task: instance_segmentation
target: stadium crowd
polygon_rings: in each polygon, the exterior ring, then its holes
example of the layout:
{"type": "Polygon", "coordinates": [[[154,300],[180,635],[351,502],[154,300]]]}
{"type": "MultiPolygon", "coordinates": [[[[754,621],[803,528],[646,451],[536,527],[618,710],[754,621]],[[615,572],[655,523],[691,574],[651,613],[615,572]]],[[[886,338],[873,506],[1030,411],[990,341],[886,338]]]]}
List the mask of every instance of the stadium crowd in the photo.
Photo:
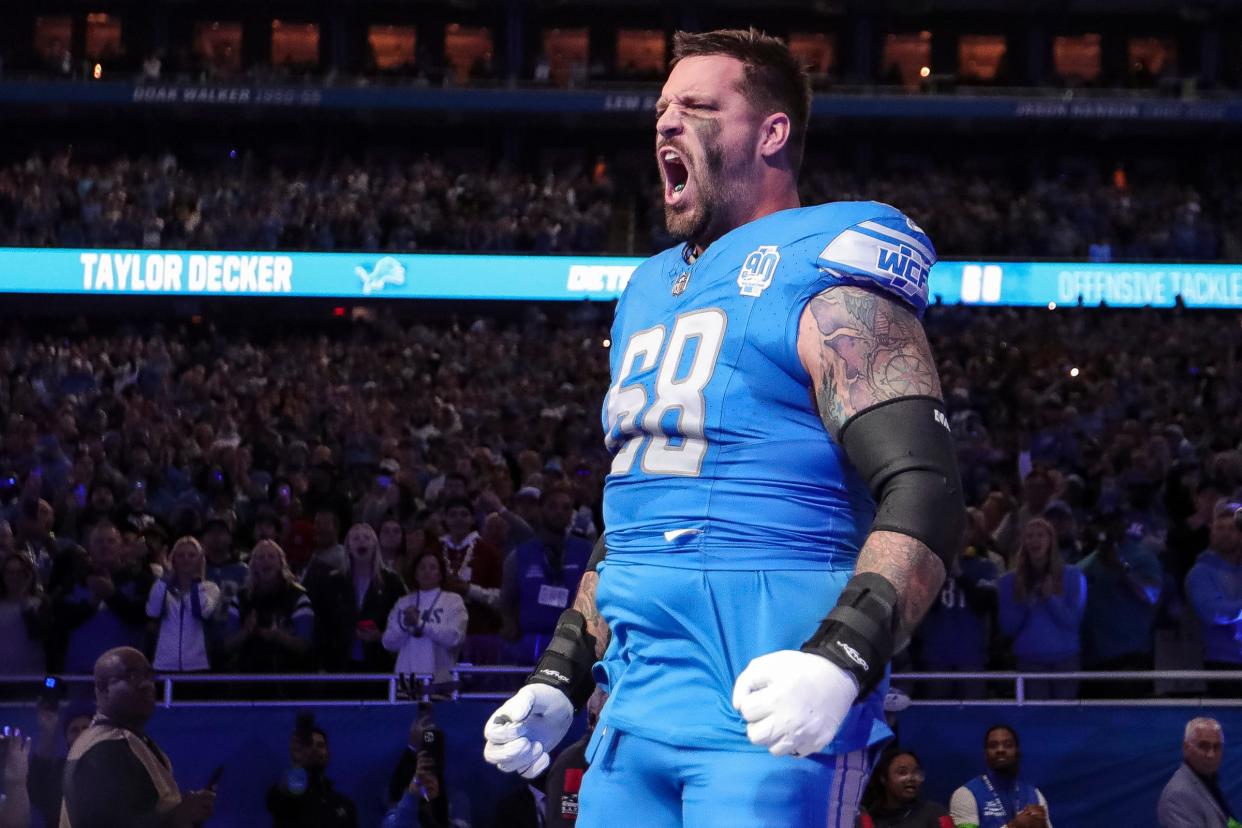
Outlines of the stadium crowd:
{"type": "MultiPolygon", "coordinates": [[[[597,412],[607,381],[604,308],[581,306],[508,318],[403,321],[390,317],[283,331],[203,325],[137,330],[79,322],[37,331],[10,330],[0,347],[0,560],[0,670],[9,675],[88,671],[101,652],[123,644],[146,651],[158,672],[394,671],[429,675],[434,696],[452,692],[455,662],[531,664],[551,629],[543,598],[574,587],[590,543],[602,528],[599,499],[607,464],[597,412]]],[[[1011,667],[1033,670],[1242,665],[1237,616],[1242,534],[1234,520],[1242,479],[1237,354],[1242,334],[1234,315],[1186,311],[968,309],[933,306],[926,317],[958,446],[971,522],[959,561],[900,669],[959,671],[1011,667]]],[[[390,824],[462,825],[470,806],[449,789],[422,741],[433,721],[421,715],[389,787],[390,824]]],[[[273,784],[267,802],[276,824],[305,824],[305,813],[354,813],[327,776],[328,734],[308,726],[291,740],[292,770],[273,784]]],[[[895,818],[918,806],[918,758],[895,751],[874,779],[868,806],[873,820],[895,818]]],[[[1027,698],[1181,692],[1184,687],[1143,682],[1095,687],[1055,681],[1027,683],[1027,698]]],[[[29,774],[55,780],[55,709],[42,716],[29,774]]],[[[909,694],[975,698],[1009,691],[969,681],[906,684],[909,694]]],[[[498,805],[499,825],[536,806],[526,786],[498,805]]],[[[81,702],[61,712],[64,725],[82,727],[81,702]]],[[[1028,791],[1028,824],[1039,825],[1035,794],[1028,791]]],[[[573,804],[560,790],[548,802],[573,804]]]]}
{"type": "Polygon", "coordinates": [[[612,213],[610,198],[613,187],[605,165],[539,175],[498,165],[479,167],[430,159],[360,163],[340,160],[314,170],[287,170],[265,163],[260,174],[244,159],[232,158],[219,165],[200,168],[185,167],[171,153],[156,157],[124,157],[101,163],[78,161],[69,150],[46,158],[37,156],[0,168],[0,246],[111,246],[133,248],[348,250],[430,250],[557,252],[597,252],[605,249],[612,213]]]}
{"type": "MultiPolygon", "coordinates": [[[[65,151],[0,165],[0,246],[27,246],[290,250],[441,250],[558,253],[633,253],[628,247],[645,241],[628,227],[648,228],[656,247],[666,243],[659,200],[633,190],[638,178],[618,170],[604,157],[537,173],[500,164],[469,164],[425,157],[407,162],[391,156],[362,160],[334,159],[307,166],[249,163],[245,155],[209,164],[185,163],[170,153],[92,161],[65,151]]],[[[862,173],[843,163],[812,155],[803,189],[805,203],[868,198],[900,205],[929,232],[942,256],[1012,256],[1094,260],[1237,260],[1242,254],[1242,202],[1234,175],[1204,175],[1201,180],[1164,172],[1072,167],[1058,173],[1014,176],[1000,169],[976,172],[928,162],[862,173]]]]}
{"type": "MultiPolygon", "coordinates": [[[[6,412],[0,458],[0,551],[4,559],[0,615],[0,669],[9,674],[88,672],[99,652],[122,643],[148,650],[161,671],[418,671],[448,682],[454,658],[477,663],[531,663],[551,630],[541,587],[573,589],[588,547],[603,526],[599,500],[607,465],[597,411],[608,377],[602,309],[584,307],[551,320],[535,309],[521,322],[355,322],[346,333],[234,333],[210,329],[10,334],[0,349],[0,408],[6,412]]],[[[1242,665],[1235,621],[1222,604],[1242,547],[1229,505],[1242,484],[1236,351],[1240,332],[1231,317],[1185,311],[987,310],[933,307],[927,318],[942,374],[972,518],[963,556],[904,665],[949,671],[1009,666],[1047,670],[1177,664],[1242,665]]],[[[1073,683],[1055,683],[1027,694],[1073,695],[1073,683]]],[[[966,684],[919,693],[983,693],[984,687],[966,684]]]]}

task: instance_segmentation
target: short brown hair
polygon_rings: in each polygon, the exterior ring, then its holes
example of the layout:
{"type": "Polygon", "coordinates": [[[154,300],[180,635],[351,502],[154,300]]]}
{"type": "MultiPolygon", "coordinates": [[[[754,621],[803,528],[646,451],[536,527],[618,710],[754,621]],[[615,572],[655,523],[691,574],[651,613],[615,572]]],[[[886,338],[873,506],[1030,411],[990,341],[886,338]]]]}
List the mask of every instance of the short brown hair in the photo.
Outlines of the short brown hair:
{"type": "Polygon", "coordinates": [[[683,59],[690,57],[721,55],[738,59],[744,66],[744,84],[740,90],[754,108],[767,113],[782,112],[790,118],[789,154],[794,173],[800,168],[804,150],[811,103],[811,87],[807,72],[790,51],[784,41],[752,27],[748,29],[726,29],[700,33],[677,31],[673,38],[673,58],[670,69],[683,59]]]}

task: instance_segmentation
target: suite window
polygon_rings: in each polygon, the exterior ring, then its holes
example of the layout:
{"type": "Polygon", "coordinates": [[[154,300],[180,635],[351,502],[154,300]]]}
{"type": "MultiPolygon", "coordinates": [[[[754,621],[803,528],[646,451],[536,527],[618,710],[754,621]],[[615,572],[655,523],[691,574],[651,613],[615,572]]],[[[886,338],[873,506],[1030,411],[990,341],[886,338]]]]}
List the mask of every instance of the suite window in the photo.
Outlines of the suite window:
{"type": "Polygon", "coordinates": [[[930,75],[931,49],[932,36],[928,30],[915,33],[891,33],[886,36],[883,50],[882,67],[885,82],[912,87],[917,87],[921,81],[930,75]]]}
{"type": "Polygon", "coordinates": [[[1158,76],[1165,72],[1173,73],[1177,72],[1177,52],[1175,40],[1171,38],[1153,37],[1130,37],[1127,43],[1130,73],[1135,76],[1146,74],[1153,77],[1158,76]]]}
{"type": "Polygon", "coordinates": [[[1071,36],[1059,36],[1054,39],[1053,52],[1055,73],[1064,81],[1093,82],[1099,78],[1101,70],[1101,36],[1097,34],[1084,34],[1071,36]]]}
{"type": "Polygon", "coordinates": [[[46,61],[52,61],[59,60],[70,46],[72,39],[72,18],[66,14],[62,16],[43,16],[35,18],[34,35],[34,49],[36,54],[46,61]]]}
{"type": "Polygon", "coordinates": [[[787,40],[791,52],[800,63],[804,66],[813,78],[825,78],[836,69],[836,41],[835,36],[822,33],[792,33],[787,40]]]}
{"type": "Polygon", "coordinates": [[[305,67],[318,65],[320,53],[319,46],[320,31],[318,25],[314,23],[293,22],[273,19],[271,43],[272,63],[277,66],[305,67]]]}
{"type": "Polygon", "coordinates": [[[621,29],[617,35],[617,69],[622,76],[661,76],[666,68],[666,44],[663,31],[647,29],[621,29]]]}
{"type": "Polygon", "coordinates": [[[563,86],[568,84],[576,71],[581,73],[584,79],[589,57],[589,28],[555,28],[545,29],[543,33],[543,52],[547,59],[550,78],[553,83],[563,86]]]}
{"type": "Polygon", "coordinates": [[[995,80],[1000,69],[1006,50],[1005,38],[1000,35],[964,35],[959,38],[958,55],[959,75],[964,79],[988,82],[995,80]]]}
{"type": "Polygon", "coordinates": [[[204,64],[217,72],[235,72],[241,69],[242,33],[242,23],[234,21],[201,21],[195,23],[192,46],[194,55],[204,64]]]}
{"type": "Polygon", "coordinates": [[[416,50],[416,29],[412,26],[388,25],[371,25],[368,34],[368,41],[376,70],[395,70],[415,64],[416,50]]]}
{"type": "Polygon", "coordinates": [[[454,23],[446,26],[445,35],[445,55],[455,80],[464,83],[472,77],[486,77],[492,74],[493,45],[491,32],[488,28],[467,26],[454,23]]]}
{"type": "Polygon", "coordinates": [[[119,16],[102,13],[88,13],[86,19],[85,55],[89,60],[103,60],[115,58],[122,53],[122,28],[119,16]]]}

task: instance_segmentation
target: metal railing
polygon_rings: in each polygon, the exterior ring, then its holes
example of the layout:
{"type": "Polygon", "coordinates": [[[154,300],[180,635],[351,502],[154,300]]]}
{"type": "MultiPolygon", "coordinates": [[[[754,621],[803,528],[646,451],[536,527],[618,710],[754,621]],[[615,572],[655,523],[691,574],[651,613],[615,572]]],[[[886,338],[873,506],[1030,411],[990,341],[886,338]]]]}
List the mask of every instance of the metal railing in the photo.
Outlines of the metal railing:
{"type": "MultiPolygon", "coordinates": [[[[454,669],[451,682],[437,685],[430,674],[400,675],[385,673],[245,674],[192,673],[157,673],[156,684],[162,684],[162,705],[166,707],[267,707],[392,705],[437,700],[503,700],[513,691],[461,691],[461,679],[482,676],[513,676],[515,680],[530,673],[529,666],[476,666],[463,664],[454,669]],[[350,699],[215,699],[179,698],[177,688],[211,684],[272,686],[281,685],[329,685],[351,683],[377,685],[376,690],[385,689],[384,698],[350,699]]],[[[894,683],[915,683],[935,681],[980,682],[1012,689],[1012,697],[977,699],[910,699],[911,706],[974,706],[1003,705],[1063,707],[1119,706],[1132,707],[1242,707],[1242,698],[1214,698],[1195,694],[1200,691],[1191,688],[1189,694],[1138,698],[1028,699],[1028,681],[1128,682],[1160,682],[1242,682],[1242,671],[1165,670],[1161,671],[985,672],[929,672],[892,674],[894,683]]],[[[0,689],[17,685],[42,686],[44,675],[0,676],[0,689]]],[[[58,677],[68,685],[92,684],[93,676],[77,674],[58,677]]],[[[8,707],[21,702],[5,702],[8,707]]]]}

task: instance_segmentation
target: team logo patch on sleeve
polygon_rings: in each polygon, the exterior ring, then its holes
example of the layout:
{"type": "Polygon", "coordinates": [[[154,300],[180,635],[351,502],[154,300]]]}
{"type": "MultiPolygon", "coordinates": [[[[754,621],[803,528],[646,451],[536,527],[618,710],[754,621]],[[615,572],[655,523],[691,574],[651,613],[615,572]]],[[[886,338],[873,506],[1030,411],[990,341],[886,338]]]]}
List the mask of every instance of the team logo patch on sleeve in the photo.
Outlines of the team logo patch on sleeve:
{"type": "Polygon", "coordinates": [[[759,297],[765,289],[771,285],[774,273],[780,261],[779,247],[775,245],[763,245],[748,255],[741,269],[737,282],[742,296],[759,297]]]}

